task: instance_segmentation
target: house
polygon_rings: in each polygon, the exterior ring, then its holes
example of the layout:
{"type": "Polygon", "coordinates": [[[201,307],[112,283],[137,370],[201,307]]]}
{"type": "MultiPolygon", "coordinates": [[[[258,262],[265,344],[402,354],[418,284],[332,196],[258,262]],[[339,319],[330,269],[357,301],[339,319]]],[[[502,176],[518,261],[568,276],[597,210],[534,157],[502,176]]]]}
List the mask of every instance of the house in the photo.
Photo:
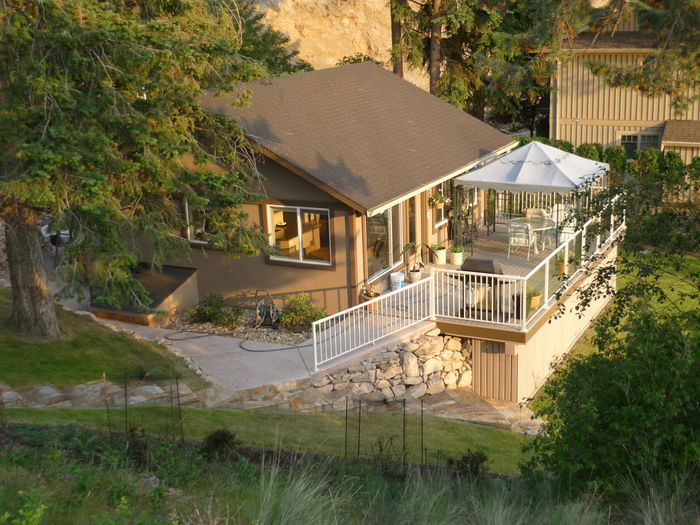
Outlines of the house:
{"type": "Polygon", "coordinates": [[[442,332],[468,339],[472,348],[473,388],[480,395],[516,402],[532,395],[550,373],[550,362],[568,351],[609,299],[597,297],[585,312],[577,312],[575,291],[590,279],[585,268],[616,257],[614,241],[624,230],[624,218],[613,208],[567,225],[570,213],[583,202],[571,194],[557,174],[558,187],[483,186],[454,182],[479,167],[527,163],[549,177],[562,167],[592,162],[552,148],[533,147],[524,160],[511,138],[370,62],[304,73],[247,84],[251,93],[250,106],[235,108],[229,95],[208,94],[204,99],[206,106],[240,122],[249,139],[262,156],[257,167],[265,178],[265,200],[243,206],[252,221],[268,235],[274,254],[234,259],[209,247],[199,239],[196,210],[187,210],[192,225],[186,235],[197,248],[186,258],[169,262],[175,266],[193,266],[198,298],[214,292],[236,301],[250,300],[259,288],[278,296],[306,292],[331,315],[313,324],[314,368],[333,366],[351,353],[426,320],[433,320],[442,332]],[[469,256],[462,267],[434,261],[417,282],[389,292],[390,274],[404,269],[403,247],[408,243],[466,245],[469,256]],[[360,303],[360,289],[371,284],[386,293],[367,303],[360,303]],[[512,222],[525,231],[525,246],[511,232],[512,222]],[[469,226],[455,239],[458,230],[450,226],[469,217],[469,226]],[[528,209],[541,218],[529,221],[528,209]],[[454,194],[454,202],[437,197],[454,194]]]}
{"type": "Polygon", "coordinates": [[[687,163],[700,151],[696,134],[687,137],[683,134],[692,128],[697,130],[700,122],[700,99],[696,101],[680,114],[674,113],[668,96],[647,96],[631,88],[613,87],[606,84],[603,78],[593,75],[586,65],[588,61],[602,62],[618,66],[629,66],[637,64],[654,52],[654,42],[650,35],[640,32],[634,20],[622,23],[615,34],[583,31],[572,41],[569,58],[558,63],[556,73],[552,79],[552,91],[550,99],[550,139],[569,141],[576,146],[586,143],[599,143],[606,147],[613,145],[624,145],[630,157],[637,149],[649,147],[677,151],[687,163]]]}
{"type": "Polygon", "coordinates": [[[234,259],[198,243],[194,230],[188,233],[197,250],[173,264],[196,267],[199,298],[215,292],[235,300],[251,299],[257,289],[266,289],[275,296],[308,292],[315,303],[333,313],[358,303],[361,288],[369,283],[381,290],[388,286],[390,272],[402,269],[402,248],[410,241],[429,244],[448,241],[448,222],[443,209],[428,202],[436,188],[480,163],[515,146],[513,139],[370,62],[336,68],[302,73],[246,84],[252,95],[246,108],[234,108],[231,96],[210,94],[204,97],[204,105],[239,121],[254,147],[262,154],[257,167],[264,178],[265,199],[257,204],[243,206],[253,222],[263,228],[277,254],[234,259]]]}

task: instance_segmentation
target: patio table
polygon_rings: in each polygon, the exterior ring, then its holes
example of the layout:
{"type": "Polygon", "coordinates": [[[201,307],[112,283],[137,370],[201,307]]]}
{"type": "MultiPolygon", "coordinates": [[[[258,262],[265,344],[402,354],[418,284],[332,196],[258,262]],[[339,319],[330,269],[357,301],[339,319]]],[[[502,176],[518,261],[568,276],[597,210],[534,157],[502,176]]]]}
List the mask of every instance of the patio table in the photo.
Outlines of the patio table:
{"type": "MultiPolygon", "coordinates": [[[[544,232],[555,228],[556,224],[554,220],[540,217],[519,217],[508,221],[508,223],[528,224],[536,236],[534,247],[535,249],[535,254],[539,253],[537,245],[537,240],[538,232],[544,232]]],[[[544,242],[543,244],[543,250],[544,248],[544,242]]]]}

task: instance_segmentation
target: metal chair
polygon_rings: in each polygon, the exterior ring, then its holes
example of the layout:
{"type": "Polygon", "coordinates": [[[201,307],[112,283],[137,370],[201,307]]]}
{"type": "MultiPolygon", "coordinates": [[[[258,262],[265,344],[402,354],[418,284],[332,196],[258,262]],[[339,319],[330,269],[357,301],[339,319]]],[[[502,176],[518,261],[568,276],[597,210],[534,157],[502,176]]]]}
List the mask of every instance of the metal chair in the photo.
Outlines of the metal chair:
{"type": "Polygon", "coordinates": [[[530,249],[534,244],[536,239],[531,229],[529,224],[524,223],[508,222],[508,236],[509,240],[508,249],[508,260],[512,248],[523,247],[528,247],[528,253],[527,258],[530,259],[530,249]]]}

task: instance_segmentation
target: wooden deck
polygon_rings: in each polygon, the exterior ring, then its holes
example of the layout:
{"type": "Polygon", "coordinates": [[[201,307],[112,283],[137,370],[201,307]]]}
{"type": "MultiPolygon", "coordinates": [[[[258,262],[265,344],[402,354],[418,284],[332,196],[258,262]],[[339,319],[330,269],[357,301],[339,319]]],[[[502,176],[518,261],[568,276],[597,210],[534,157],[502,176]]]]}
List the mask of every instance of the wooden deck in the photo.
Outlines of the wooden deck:
{"type": "MultiPolygon", "coordinates": [[[[494,259],[501,263],[504,274],[510,275],[525,276],[553,251],[553,246],[543,248],[539,243],[539,253],[535,254],[532,249],[528,260],[527,255],[527,248],[519,247],[508,256],[508,235],[504,225],[498,225],[495,233],[490,233],[487,237],[485,229],[480,229],[475,243],[473,256],[494,259]]],[[[449,264],[443,265],[430,265],[438,268],[455,269],[459,266],[449,264]]],[[[466,246],[464,254],[465,259],[472,255],[470,247],[466,246]]]]}

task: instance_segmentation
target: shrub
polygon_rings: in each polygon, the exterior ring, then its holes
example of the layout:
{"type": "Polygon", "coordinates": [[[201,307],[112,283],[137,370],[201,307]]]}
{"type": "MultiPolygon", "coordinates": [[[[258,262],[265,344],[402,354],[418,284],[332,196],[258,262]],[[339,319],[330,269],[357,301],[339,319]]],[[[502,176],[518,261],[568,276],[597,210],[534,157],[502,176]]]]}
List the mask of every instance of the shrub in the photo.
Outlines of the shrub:
{"type": "Polygon", "coordinates": [[[542,470],[565,480],[574,487],[590,486],[613,493],[621,490],[615,478],[627,472],[633,481],[643,481],[643,477],[679,476],[698,467],[698,436],[700,432],[700,398],[699,363],[700,333],[682,329],[682,317],[696,314],[669,315],[644,307],[643,300],[630,306],[628,316],[615,332],[600,324],[595,341],[599,352],[568,359],[544,387],[545,402],[535,415],[545,417],[545,426],[532,444],[533,457],[528,466],[530,472],[542,470]]]}
{"type": "Polygon", "coordinates": [[[315,306],[307,293],[301,293],[290,299],[287,308],[280,315],[280,320],[283,328],[290,330],[309,330],[313,322],[324,317],[326,313],[324,309],[315,306]]]}
{"type": "Polygon", "coordinates": [[[236,448],[241,444],[236,438],[234,433],[226,429],[219,429],[213,431],[206,436],[201,445],[201,453],[210,460],[224,461],[233,458],[239,458],[236,448]]]}
{"type": "Polygon", "coordinates": [[[602,160],[603,156],[603,149],[601,144],[597,143],[586,143],[580,145],[576,150],[576,154],[582,157],[597,161],[602,160]]]}
{"type": "Polygon", "coordinates": [[[231,326],[237,323],[242,314],[242,310],[238,305],[230,306],[225,305],[222,295],[216,294],[210,294],[200,303],[194,308],[191,318],[196,323],[211,323],[220,326],[231,326]]]}
{"type": "Polygon", "coordinates": [[[478,450],[474,450],[468,449],[466,453],[459,458],[449,460],[448,464],[453,468],[461,475],[471,480],[474,480],[478,478],[485,472],[485,468],[488,462],[488,457],[485,452],[478,450]]]}

